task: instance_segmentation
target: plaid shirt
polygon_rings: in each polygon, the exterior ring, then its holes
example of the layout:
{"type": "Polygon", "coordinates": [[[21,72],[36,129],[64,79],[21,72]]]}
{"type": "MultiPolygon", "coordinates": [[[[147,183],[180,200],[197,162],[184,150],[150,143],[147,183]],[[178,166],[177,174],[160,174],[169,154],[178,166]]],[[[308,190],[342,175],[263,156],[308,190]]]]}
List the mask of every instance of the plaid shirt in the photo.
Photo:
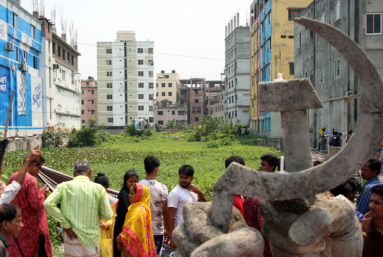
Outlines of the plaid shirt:
{"type": "Polygon", "coordinates": [[[378,176],[372,179],[371,179],[363,185],[363,189],[361,194],[360,195],[357,199],[357,211],[364,215],[369,212],[369,207],[371,194],[371,188],[376,185],[383,184],[380,180],[378,176]]]}
{"type": "Polygon", "coordinates": [[[56,220],[60,222],[62,228],[66,229],[71,228],[76,234],[83,247],[88,248],[93,248],[98,245],[99,235],[99,222],[100,218],[108,220],[112,217],[113,213],[108,200],[105,189],[101,185],[91,182],[87,176],[77,176],[71,181],[59,184],[53,193],[45,200],[44,205],[48,213],[56,220]],[[61,209],[57,208],[57,204],[61,204],[61,209]]]}

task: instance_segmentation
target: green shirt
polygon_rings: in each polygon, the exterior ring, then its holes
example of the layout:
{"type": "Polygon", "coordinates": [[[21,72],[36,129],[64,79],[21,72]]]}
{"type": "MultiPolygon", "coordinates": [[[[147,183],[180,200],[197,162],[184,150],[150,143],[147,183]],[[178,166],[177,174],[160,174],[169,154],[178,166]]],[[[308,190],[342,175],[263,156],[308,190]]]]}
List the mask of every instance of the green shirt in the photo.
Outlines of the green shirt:
{"type": "Polygon", "coordinates": [[[112,217],[113,213],[107,198],[106,190],[101,185],[91,182],[87,176],[77,176],[71,181],[59,184],[54,192],[45,200],[44,205],[48,213],[61,224],[61,227],[66,229],[71,228],[76,234],[83,247],[92,248],[98,246],[99,234],[99,222],[100,218],[108,220],[112,217]],[[60,209],[56,206],[60,204],[60,209]]]}

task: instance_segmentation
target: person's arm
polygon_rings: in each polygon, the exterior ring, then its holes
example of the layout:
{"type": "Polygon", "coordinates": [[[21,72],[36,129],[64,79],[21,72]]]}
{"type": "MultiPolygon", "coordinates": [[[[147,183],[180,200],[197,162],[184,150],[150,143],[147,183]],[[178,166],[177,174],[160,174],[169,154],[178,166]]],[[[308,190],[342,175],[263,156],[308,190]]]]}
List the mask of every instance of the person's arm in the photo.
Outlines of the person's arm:
{"type": "Polygon", "coordinates": [[[37,211],[37,210],[45,208],[44,207],[44,202],[46,198],[46,191],[45,193],[46,185],[43,190],[42,188],[40,191],[37,181],[30,181],[25,183],[27,184],[25,185],[24,185],[26,193],[26,199],[29,203],[31,208],[37,211]]]}
{"type": "Polygon", "coordinates": [[[21,185],[22,185],[25,179],[25,177],[31,161],[33,161],[33,159],[38,157],[41,156],[41,152],[38,150],[39,145],[38,145],[29,153],[21,169],[17,175],[15,176],[14,181],[15,181],[21,185]]]}
{"type": "Polygon", "coordinates": [[[113,212],[110,206],[107,195],[106,191],[102,188],[100,200],[99,207],[100,205],[99,214],[100,218],[102,218],[106,220],[110,220],[112,218],[113,214],[113,212]]]}
{"type": "Polygon", "coordinates": [[[162,201],[162,214],[164,223],[164,227],[165,231],[168,231],[168,208],[167,204],[168,206],[168,201],[166,200],[164,201],[162,201]]]}
{"type": "Polygon", "coordinates": [[[49,196],[45,201],[44,204],[46,210],[56,221],[60,222],[60,224],[63,229],[67,229],[71,228],[71,225],[69,220],[65,217],[61,211],[56,205],[60,204],[62,199],[63,193],[62,185],[58,185],[54,192],[51,194],[49,196]]]}
{"type": "Polygon", "coordinates": [[[111,206],[113,214],[111,219],[107,220],[107,222],[104,222],[108,224],[108,226],[104,229],[108,230],[113,227],[114,222],[115,224],[117,214],[116,211],[118,204],[115,204],[112,208],[111,206]]]}
{"type": "Polygon", "coordinates": [[[207,201],[202,192],[197,186],[193,185],[189,185],[188,188],[188,190],[197,194],[198,196],[198,202],[205,202],[207,201]]]}
{"type": "Polygon", "coordinates": [[[174,230],[175,226],[175,215],[177,208],[172,207],[168,207],[168,230],[169,244],[172,248],[176,248],[176,246],[172,238],[172,234],[174,230]]]}

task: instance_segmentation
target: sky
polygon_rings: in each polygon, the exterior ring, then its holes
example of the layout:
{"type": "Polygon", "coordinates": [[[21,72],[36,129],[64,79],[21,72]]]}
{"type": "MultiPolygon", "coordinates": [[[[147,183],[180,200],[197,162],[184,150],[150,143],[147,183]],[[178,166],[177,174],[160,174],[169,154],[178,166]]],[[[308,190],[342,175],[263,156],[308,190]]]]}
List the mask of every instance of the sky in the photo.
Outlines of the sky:
{"type": "MultiPolygon", "coordinates": [[[[136,32],[136,41],[154,41],[154,73],[160,73],[161,69],[168,73],[175,69],[181,79],[196,77],[204,78],[208,80],[219,80],[224,69],[225,49],[225,26],[232,17],[238,12],[240,13],[240,25],[245,26],[249,16],[249,11],[252,0],[160,0],[110,0],[106,1],[96,0],[63,0],[59,1],[45,0],[45,17],[51,20],[51,11],[57,2],[68,21],[73,21],[78,31],[78,50],[82,55],[79,60],[79,71],[83,79],[87,79],[89,75],[97,78],[97,61],[96,46],[97,42],[116,41],[116,32],[122,30],[132,30],[136,32]]],[[[32,13],[32,0],[21,0],[21,6],[32,13]]],[[[57,34],[61,35],[60,15],[56,13],[57,34]]],[[[67,40],[69,36],[69,29],[67,29],[67,40]]]]}

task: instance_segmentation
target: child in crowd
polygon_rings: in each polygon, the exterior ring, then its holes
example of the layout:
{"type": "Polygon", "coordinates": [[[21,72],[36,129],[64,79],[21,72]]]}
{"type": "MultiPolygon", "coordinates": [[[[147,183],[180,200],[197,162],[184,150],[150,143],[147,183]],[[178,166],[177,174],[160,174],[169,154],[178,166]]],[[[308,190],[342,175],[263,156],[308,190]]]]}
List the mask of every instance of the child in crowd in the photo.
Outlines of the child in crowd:
{"type": "Polygon", "coordinates": [[[130,189],[133,185],[133,184],[138,183],[139,179],[137,172],[133,170],[130,170],[125,173],[123,185],[119,193],[118,197],[119,203],[117,207],[117,215],[115,224],[114,228],[113,245],[114,256],[116,257],[120,257],[121,255],[121,251],[117,248],[116,239],[118,235],[122,232],[122,230],[127,212],[130,205],[129,197],[130,189]]]}
{"type": "Polygon", "coordinates": [[[0,256],[8,256],[8,248],[10,244],[7,238],[14,236],[17,236],[20,232],[23,226],[22,219],[22,213],[21,208],[15,205],[7,203],[3,203],[5,204],[0,205],[0,256]]]}
{"type": "Polygon", "coordinates": [[[132,256],[136,257],[140,256],[157,257],[156,249],[152,230],[150,206],[150,189],[143,184],[139,183],[135,183],[130,189],[129,199],[131,204],[126,215],[125,221],[122,232],[117,239],[118,248],[122,251],[121,257],[128,257],[132,256]]]}
{"type": "MultiPolygon", "coordinates": [[[[107,244],[111,243],[109,244],[111,245],[106,247],[112,251],[113,251],[113,226],[115,222],[117,214],[116,213],[116,209],[118,205],[119,200],[109,195],[107,195],[110,206],[112,208],[113,214],[112,218],[110,220],[100,219],[100,235],[99,240],[100,250],[100,256],[103,257],[108,257],[109,251],[107,254],[102,252],[103,248],[102,248],[105,243],[107,244]],[[105,240],[105,239],[109,239],[110,240],[105,240]]],[[[96,177],[95,178],[94,182],[99,184],[103,186],[106,191],[109,187],[109,181],[107,177],[106,177],[104,173],[98,173],[96,177]]],[[[113,257],[113,253],[111,253],[112,255],[113,257]]]]}

